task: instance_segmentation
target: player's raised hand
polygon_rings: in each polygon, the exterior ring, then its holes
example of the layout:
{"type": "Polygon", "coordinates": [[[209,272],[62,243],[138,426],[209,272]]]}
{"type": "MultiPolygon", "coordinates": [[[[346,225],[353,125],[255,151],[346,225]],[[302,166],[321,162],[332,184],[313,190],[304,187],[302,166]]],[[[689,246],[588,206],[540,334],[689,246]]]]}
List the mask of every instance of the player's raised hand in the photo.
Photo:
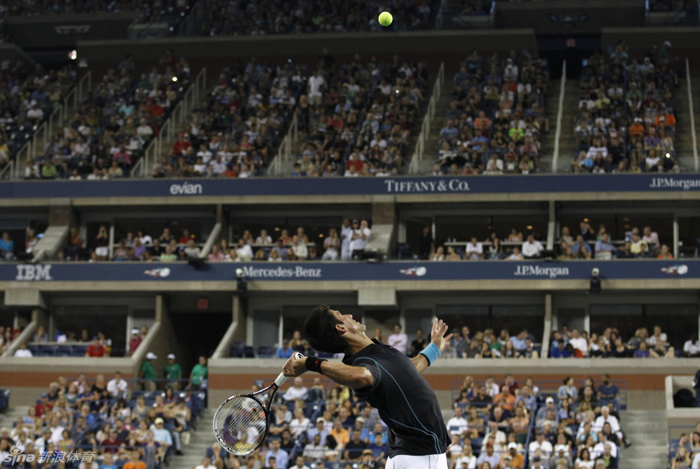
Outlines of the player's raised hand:
{"type": "Polygon", "coordinates": [[[445,345],[452,337],[452,332],[446,336],[444,335],[448,330],[448,325],[441,320],[436,317],[432,325],[431,338],[431,342],[438,346],[441,352],[444,350],[445,345]]]}
{"type": "Polygon", "coordinates": [[[287,377],[294,377],[299,376],[307,371],[308,371],[305,365],[306,357],[296,358],[297,354],[293,354],[288,360],[283,367],[283,374],[287,377]]]}

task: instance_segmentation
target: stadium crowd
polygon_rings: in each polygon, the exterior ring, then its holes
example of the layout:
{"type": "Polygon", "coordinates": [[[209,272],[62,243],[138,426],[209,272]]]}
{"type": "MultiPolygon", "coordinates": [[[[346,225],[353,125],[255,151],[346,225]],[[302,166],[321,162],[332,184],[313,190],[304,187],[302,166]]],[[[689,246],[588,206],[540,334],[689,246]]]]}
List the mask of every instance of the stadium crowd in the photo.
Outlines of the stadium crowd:
{"type": "Polygon", "coordinates": [[[308,99],[300,102],[298,112],[299,123],[302,134],[298,158],[292,173],[293,177],[374,176],[387,176],[398,173],[404,163],[412,130],[419,117],[427,86],[428,72],[424,63],[409,63],[396,58],[391,62],[380,64],[373,56],[368,62],[357,56],[353,62],[337,71],[326,75],[315,75],[309,79],[308,99]]]}
{"type": "Polygon", "coordinates": [[[630,56],[628,46],[622,41],[608,53],[597,53],[588,59],[581,75],[579,108],[574,130],[576,142],[576,156],[572,164],[572,170],[576,173],[608,173],[679,172],[674,142],[676,135],[677,116],[674,92],[678,87],[678,75],[672,68],[671,43],[666,41],[659,47],[654,46],[642,57],[630,56]]]}
{"type": "Polygon", "coordinates": [[[54,135],[36,159],[28,162],[25,172],[25,179],[45,179],[96,180],[126,177],[162,124],[188,85],[190,77],[190,68],[185,58],[178,58],[169,50],[159,66],[154,66],[150,72],[138,74],[132,57],[128,56],[114,69],[110,70],[95,87],[89,99],[83,102],[76,113],[58,135],[54,135]]]}
{"type": "Polygon", "coordinates": [[[19,60],[0,69],[0,172],[11,161],[15,158],[17,152],[29,141],[40,124],[51,115],[54,109],[61,101],[76,82],[77,72],[73,66],[69,66],[56,70],[46,70],[40,65],[33,66],[23,61],[19,60]]]}
{"type": "Polygon", "coordinates": [[[582,331],[575,329],[570,330],[565,324],[560,331],[554,331],[551,338],[550,353],[551,358],[663,358],[670,359],[678,357],[684,357],[691,358],[700,357],[700,346],[696,333],[691,334],[683,344],[682,348],[674,346],[660,326],[654,325],[652,335],[646,327],[636,329],[633,335],[626,342],[618,329],[614,327],[607,327],[601,333],[582,331]]]}
{"type": "Polygon", "coordinates": [[[700,422],[698,422],[692,432],[688,433],[682,433],[679,438],[671,439],[670,443],[669,460],[668,469],[693,469],[700,464],[700,422]]]}
{"type": "MultiPolygon", "coordinates": [[[[276,231],[262,229],[257,237],[249,230],[244,230],[231,245],[227,239],[222,239],[213,245],[205,260],[211,262],[264,261],[279,262],[286,261],[349,260],[357,258],[364,249],[371,236],[371,231],[367,220],[351,220],[346,218],[338,229],[331,228],[326,236],[320,234],[318,240],[311,239],[303,227],[299,227],[294,231],[284,228],[275,228],[279,233],[274,240],[270,234],[276,231]]],[[[113,246],[110,255],[110,241],[106,226],[100,226],[93,240],[85,240],[77,228],[72,227],[64,249],[59,254],[60,260],[73,261],[156,261],[166,262],[185,261],[203,258],[202,249],[203,244],[198,242],[188,229],[183,229],[179,237],[173,234],[169,228],[163,228],[161,236],[153,237],[142,231],[128,233],[113,246]]]]}
{"type": "Polygon", "coordinates": [[[280,67],[259,62],[254,58],[247,64],[235,63],[220,73],[212,91],[202,107],[194,111],[189,125],[173,144],[168,155],[164,155],[159,164],[154,168],[153,177],[249,177],[261,174],[262,169],[267,167],[274,156],[273,152],[279,143],[281,132],[285,130],[293,114],[306,80],[305,73],[300,66],[288,63],[280,67]]]}
{"type": "Polygon", "coordinates": [[[101,373],[93,380],[87,380],[83,374],[72,382],[60,375],[40,397],[35,406],[29,407],[27,415],[17,419],[12,428],[0,429],[0,461],[9,461],[14,455],[15,461],[10,465],[22,464],[32,454],[35,464],[46,464],[51,467],[80,468],[116,468],[137,469],[141,467],[152,469],[168,466],[172,455],[182,455],[182,442],[189,439],[189,433],[196,425],[197,418],[204,408],[203,393],[199,390],[207,375],[206,361],[195,366],[189,380],[182,380],[180,368],[172,354],[163,372],[165,387],[162,391],[155,390],[156,374],[151,363],[151,353],[144,363],[141,374],[144,379],[128,382],[118,370],[109,382],[101,373]],[[132,384],[144,387],[147,391],[138,391],[132,384]]]}
{"type": "Polygon", "coordinates": [[[547,62],[537,58],[525,50],[520,57],[512,50],[506,59],[501,59],[496,55],[484,59],[475,50],[461,65],[461,71],[455,75],[451,104],[440,132],[439,149],[433,175],[518,174],[529,174],[539,171],[539,157],[541,149],[541,135],[549,131],[549,123],[545,111],[549,77],[547,62]]]}

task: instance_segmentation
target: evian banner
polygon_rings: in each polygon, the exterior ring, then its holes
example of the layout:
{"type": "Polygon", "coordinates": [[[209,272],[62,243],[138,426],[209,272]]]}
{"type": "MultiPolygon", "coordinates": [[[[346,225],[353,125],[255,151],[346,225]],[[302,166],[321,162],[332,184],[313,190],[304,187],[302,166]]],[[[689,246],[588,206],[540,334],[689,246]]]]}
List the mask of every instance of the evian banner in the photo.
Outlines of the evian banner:
{"type": "Polygon", "coordinates": [[[250,282],[286,281],[297,282],[395,281],[400,282],[463,280],[518,280],[529,281],[590,280],[592,268],[599,268],[601,279],[695,279],[700,279],[700,260],[685,260],[681,262],[654,260],[593,261],[559,262],[529,261],[518,262],[502,261],[460,262],[406,262],[402,261],[375,263],[358,262],[242,263],[208,263],[198,266],[191,266],[185,262],[175,263],[145,262],[93,263],[0,264],[0,282],[33,283],[39,284],[57,282],[130,282],[137,286],[145,282],[231,282],[232,286],[240,278],[250,282]]]}
{"type": "Polygon", "coordinates": [[[0,182],[0,199],[25,199],[70,197],[75,198],[194,197],[258,196],[395,195],[417,195],[425,196],[487,194],[553,193],[620,192],[700,192],[700,176],[676,174],[605,174],[601,175],[546,175],[506,176],[436,177],[356,178],[257,178],[243,179],[209,178],[178,180],[152,179],[148,180],[0,182]]]}

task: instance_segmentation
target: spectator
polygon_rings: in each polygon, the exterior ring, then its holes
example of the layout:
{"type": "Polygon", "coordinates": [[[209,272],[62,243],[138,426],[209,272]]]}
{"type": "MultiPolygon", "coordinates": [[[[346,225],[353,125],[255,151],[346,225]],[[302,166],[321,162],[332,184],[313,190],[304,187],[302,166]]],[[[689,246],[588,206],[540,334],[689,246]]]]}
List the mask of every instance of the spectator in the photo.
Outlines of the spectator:
{"type": "Polygon", "coordinates": [[[95,338],[90,346],[88,346],[85,356],[88,357],[101,357],[105,356],[106,352],[105,348],[100,342],[98,338],[95,338]]]}
{"type": "Polygon", "coordinates": [[[534,234],[530,233],[525,241],[522,246],[522,254],[525,258],[530,259],[537,258],[541,257],[541,254],[544,248],[540,242],[535,240],[534,234]]]}
{"type": "Polygon", "coordinates": [[[107,390],[112,397],[117,399],[121,398],[126,399],[127,395],[127,391],[128,385],[127,381],[122,378],[121,372],[117,371],[113,379],[108,382],[107,386],[107,390]]]}
{"type": "Polygon", "coordinates": [[[9,233],[5,231],[2,235],[0,239],[0,258],[7,260],[12,260],[14,257],[14,241],[11,240],[9,233]]]}
{"type": "Polygon", "coordinates": [[[464,410],[459,406],[454,406],[454,416],[448,420],[447,424],[447,428],[450,434],[459,436],[463,434],[468,428],[467,420],[462,416],[464,410]]]}
{"type": "Polygon", "coordinates": [[[336,229],[331,228],[329,232],[329,236],[324,240],[324,253],[321,260],[327,260],[334,261],[338,260],[340,256],[339,251],[341,246],[341,242],[336,229]]]}
{"type": "Polygon", "coordinates": [[[286,359],[290,358],[293,354],[294,352],[293,348],[289,346],[289,340],[285,339],[284,339],[281,347],[278,348],[276,352],[276,358],[282,358],[286,359]]]}
{"type": "Polygon", "coordinates": [[[367,243],[370,237],[371,231],[368,227],[368,224],[366,220],[362,220],[359,224],[357,220],[353,220],[353,232],[351,236],[350,250],[351,250],[353,257],[357,255],[357,253],[364,251],[366,243],[367,243]]]}
{"type": "Polygon", "coordinates": [[[423,335],[422,329],[416,329],[416,338],[412,341],[410,353],[407,355],[410,357],[414,357],[428,345],[428,341],[423,335]]]}
{"type": "Polygon", "coordinates": [[[477,238],[473,236],[470,243],[467,244],[466,253],[466,257],[472,260],[479,260],[483,259],[483,246],[481,243],[477,242],[477,238]]]}
{"type": "Polygon", "coordinates": [[[387,341],[387,344],[404,354],[406,354],[407,342],[407,335],[401,332],[401,324],[395,324],[394,329],[394,334],[390,335],[387,341]]]}
{"type": "MultiPolygon", "coordinates": [[[[309,389],[303,386],[303,379],[300,377],[296,377],[294,380],[294,385],[286,391],[283,397],[286,401],[290,402],[298,400],[306,400],[308,393],[309,389]]],[[[277,357],[280,358],[285,358],[283,357],[277,357]]]]}
{"type": "Polygon", "coordinates": [[[167,362],[164,368],[163,374],[165,379],[170,383],[169,385],[176,391],[179,387],[179,382],[182,378],[182,371],[180,365],[176,361],[176,357],[173,353],[167,355],[167,362]]]}
{"type": "Polygon", "coordinates": [[[33,356],[31,351],[27,348],[27,344],[25,342],[21,343],[19,348],[15,351],[14,356],[15,357],[27,358],[31,358],[33,356]]]}
{"type": "Polygon", "coordinates": [[[197,364],[193,368],[190,375],[190,380],[191,384],[195,389],[198,388],[206,387],[205,384],[208,378],[208,371],[207,360],[205,356],[200,356],[197,364]]]}
{"type": "Polygon", "coordinates": [[[153,352],[148,352],[146,356],[146,360],[142,364],[139,377],[141,380],[144,390],[150,392],[154,392],[156,389],[156,383],[157,375],[153,366],[153,361],[157,359],[157,357],[153,352]]]}

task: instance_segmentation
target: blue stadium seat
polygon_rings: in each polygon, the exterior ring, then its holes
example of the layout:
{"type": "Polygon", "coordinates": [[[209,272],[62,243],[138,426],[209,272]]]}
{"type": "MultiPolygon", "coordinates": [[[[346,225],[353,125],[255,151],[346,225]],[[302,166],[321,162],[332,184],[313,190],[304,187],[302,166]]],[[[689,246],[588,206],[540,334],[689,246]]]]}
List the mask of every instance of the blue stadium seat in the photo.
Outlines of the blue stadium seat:
{"type": "Polygon", "coordinates": [[[73,347],[73,353],[83,356],[86,354],[88,347],[89,346],[81,345],[77,345],[73,347]]]}
{"type": "Polygon", "coordinates": [[[255,358],[255,355],[254,350],[252,346],[245,346],[243,350],[243,358],[255,358]]]}
{"type": "Polygon", "coordinates": [[[272,347],[268,346],[259,346],[258,349],[257,356],[260,358],[271,358],[274,356],[274,352],[272,347]]]}

